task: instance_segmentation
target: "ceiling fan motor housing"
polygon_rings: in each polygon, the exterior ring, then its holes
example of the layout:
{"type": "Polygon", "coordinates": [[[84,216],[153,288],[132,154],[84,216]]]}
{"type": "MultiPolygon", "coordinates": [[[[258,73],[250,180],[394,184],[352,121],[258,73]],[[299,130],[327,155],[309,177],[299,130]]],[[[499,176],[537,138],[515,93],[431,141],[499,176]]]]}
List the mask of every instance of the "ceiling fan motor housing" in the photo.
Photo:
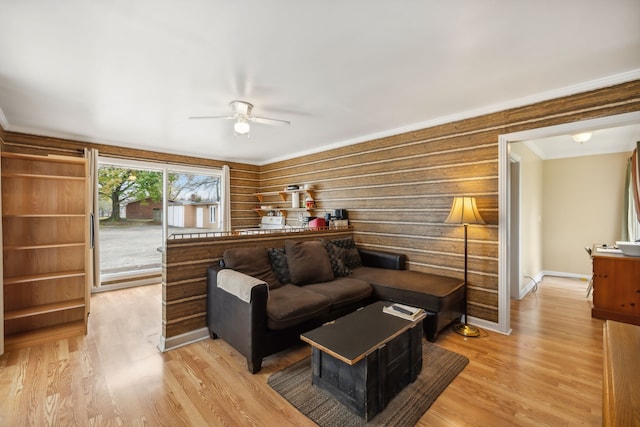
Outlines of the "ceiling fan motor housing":
{"type": "Polygon", "coordinates": [[[250,103],[236,100],[229,103],[233,111],[237,114],[242,116],[246,116],[250,115],[253,107],[254,106],[250,103]]]}

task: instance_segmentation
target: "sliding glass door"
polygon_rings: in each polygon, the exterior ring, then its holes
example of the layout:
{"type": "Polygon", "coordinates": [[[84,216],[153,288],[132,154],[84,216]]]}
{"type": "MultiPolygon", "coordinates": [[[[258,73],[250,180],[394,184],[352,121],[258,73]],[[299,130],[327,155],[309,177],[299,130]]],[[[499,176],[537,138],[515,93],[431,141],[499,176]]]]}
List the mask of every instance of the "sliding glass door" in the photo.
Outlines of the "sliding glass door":
{"type": "Polygon", "coordinates": [[[95,238],[97,255],[96,266],[100,268],[99,282],[94,290],[104,290],[159,282],[161,277],[162,253],[167,236],[173,234],[210,232],[223,230],[223,219],[220,208],[222,198],[221,171],[137,161],[106,158],[100,157],[98,164],[98,208],[96,214],[99,219],[95,238]]]}

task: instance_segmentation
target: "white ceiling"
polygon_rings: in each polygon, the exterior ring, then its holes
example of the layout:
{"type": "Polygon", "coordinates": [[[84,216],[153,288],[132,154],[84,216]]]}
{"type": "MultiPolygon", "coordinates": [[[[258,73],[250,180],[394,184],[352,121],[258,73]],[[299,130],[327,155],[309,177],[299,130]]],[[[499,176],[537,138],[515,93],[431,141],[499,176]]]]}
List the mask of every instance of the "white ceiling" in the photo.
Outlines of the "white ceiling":
{"type": "Polygon", "coordinates": [[[574,141],[571,135],[566,134],[540,139],[531,140],[522,142],[542,159],[546,160],[571,157],[588,156],[612,153],[631,152],[636,146],[636,142],[640,141],[640,123],[638,124],[592,130],[591,137],[588,141],[581,143],[574,141]]]}
{"type": "Polygon", "coordinates": [[[174,153],[261,164],[280,159],[585,90],[640,78],[640,2],[636,0],[441,1],[429,0],[378,1],[362,0],[311,2],[307,1],[121,0],[0,0],[0,123],[9,130],[174,153]],[[252,126],[250,139],[234,135],[230,121],[187,120],[190,115],[228,115],[228,103],[236,98],[254,103],[254,115],[292,121],[289,127],[252,126]]]}

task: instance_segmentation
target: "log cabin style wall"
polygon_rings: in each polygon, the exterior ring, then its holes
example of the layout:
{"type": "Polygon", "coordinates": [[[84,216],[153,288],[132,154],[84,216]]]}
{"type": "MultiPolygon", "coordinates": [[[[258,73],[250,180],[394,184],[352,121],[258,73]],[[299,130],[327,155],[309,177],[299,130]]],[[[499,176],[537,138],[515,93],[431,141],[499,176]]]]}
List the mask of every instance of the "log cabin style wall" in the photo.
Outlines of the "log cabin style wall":
{"type": "Polygon", "coordinates": [[[365,142],[263,166],[260,174],[261,192],[277,191],[287,184],[314,183],[316,200],[320,212],[337,208],[347,208],[355,239],[360,247],[408,254],[408,269],[462,278],[464,270],[463,226],[444,224],[454,197],[464,195],[477,197],[479,211],[488,225],[472,225],[468,227],[469,315],[498,323],[498,135],[640,110],[640,81],[628,83],[416,131],[365,142]]]}
{"type": "MultiPolygon", "coordinates": [[[[116,157],[216,167],[229,164],[231,171],[231,228],[255,226],[260,219],[254,209],[258,203],[254,193],[278,191],[288,184],[313,183],[318,215],[340,207],[348,210],[354,238],[361,247],[408,254],[408,268],[461,278],[463,274],[463,227],[444,224],[454,196],[463,195],[475,196],[487,226],[469,226],[469,315],[494,322],[498,320],[498,136],[504,134],[640,110],[640,80],[420,130],[260,166],[180,156],[8,132],[4,132],[3,150],[26,150],[14,144],[31,145],[67,150],[97,148],[101,153],[116,157]]],[[[163,265],[163,338],[171,338],[206,326],[206,290],[204,280],[207,266],[217,262],[225,247],[247,244],[245,239],[225,238],[213,241],[197,239],[168,242],[163,265]]]]}

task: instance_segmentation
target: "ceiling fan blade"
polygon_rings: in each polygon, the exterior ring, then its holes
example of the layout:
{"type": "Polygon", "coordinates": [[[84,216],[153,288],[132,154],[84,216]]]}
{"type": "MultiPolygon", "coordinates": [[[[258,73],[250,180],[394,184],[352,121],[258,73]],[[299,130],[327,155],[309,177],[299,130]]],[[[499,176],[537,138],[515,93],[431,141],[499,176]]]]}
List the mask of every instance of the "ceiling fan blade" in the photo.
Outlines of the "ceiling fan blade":
{"type": "Polygon", "coordinates": [[[259,117],[248,117],[248,120],[256,123],[270,125],[290,125],[290,121],[275,119],[259,117]]]}
{"type": "Polygon", "coordinates": [[[231,116],[190,116],[189,119],[225,119],[229,120],[234,119],[237,117],[231,116]]]}

